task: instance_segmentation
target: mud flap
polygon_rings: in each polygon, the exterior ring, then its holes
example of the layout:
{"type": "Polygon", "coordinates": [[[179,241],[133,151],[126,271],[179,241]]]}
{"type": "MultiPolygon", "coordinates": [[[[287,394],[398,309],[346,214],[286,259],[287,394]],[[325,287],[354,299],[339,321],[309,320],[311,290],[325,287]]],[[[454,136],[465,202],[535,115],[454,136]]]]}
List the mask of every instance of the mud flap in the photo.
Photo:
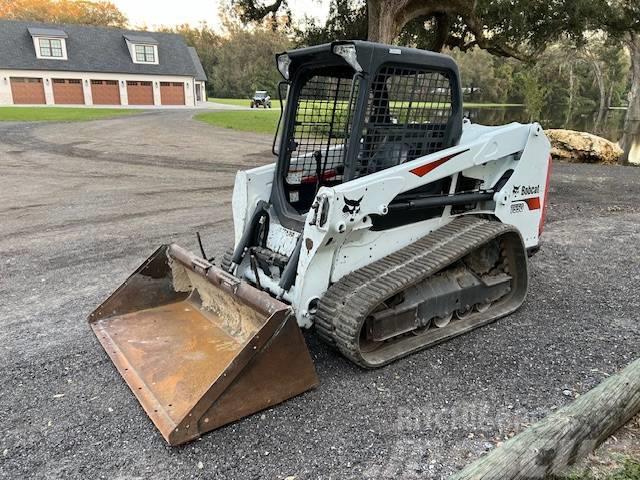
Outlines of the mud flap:
{"type": "Polygon", "coordinates": [[[170,445],[178,445],[197,438],[203,433],[279,403],[317,386],[318,379],[303,337],[290,308],[267,294],[232,276],[176,245],[166,245],[161,247],[115,292],[89,316],[89,322],[98,339],[150,418],[170,445]]]}

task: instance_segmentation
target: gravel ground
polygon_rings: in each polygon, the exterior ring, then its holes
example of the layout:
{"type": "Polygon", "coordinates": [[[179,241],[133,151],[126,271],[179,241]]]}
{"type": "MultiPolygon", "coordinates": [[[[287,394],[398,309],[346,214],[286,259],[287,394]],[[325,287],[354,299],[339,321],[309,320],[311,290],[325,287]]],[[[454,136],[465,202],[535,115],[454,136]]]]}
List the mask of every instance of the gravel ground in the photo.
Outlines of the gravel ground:
{"type": "Polygon", "coordinates": [[[192,121],[189,112],[175,110],[80,124],[0,124],[0,358],[1,478],[152,478],[279,479],[442,478],[592,387],[639,355],[640,169],[556,163],[551,188],[551,203],[542,251],[532,259],[530,293],[525,306],[510,317],[377,371],[362,371],[317,341],[313,333],[305,334],[321,380],[320,387],[282,405],[216,431],[182,448],[168,448],[115,370],[87,325],[86,316],[160,244],[173,240],[196,250],[194,231],[200,230],[211,253],[219,254],[232,238],[230,197],[235,170],[270,161],[270,138],[218,129],[192,121]]]}

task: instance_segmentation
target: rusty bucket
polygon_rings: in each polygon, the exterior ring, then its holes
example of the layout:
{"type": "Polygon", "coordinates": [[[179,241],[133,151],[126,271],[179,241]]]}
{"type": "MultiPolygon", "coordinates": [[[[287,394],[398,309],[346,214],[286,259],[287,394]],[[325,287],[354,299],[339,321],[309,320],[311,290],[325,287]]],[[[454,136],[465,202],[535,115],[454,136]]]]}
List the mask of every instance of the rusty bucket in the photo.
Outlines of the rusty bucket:
{"type": "Polygon", "coordinates": [[[150,418],[170,445],[178,445],[197,438],[203,433],[284,401],[317,386],[318,379],[303,337],[290,308],[268,295],[176,245],[164,245],[142,264],[134,274],[89,316],[89,322],[98,339],[150,418]]]}

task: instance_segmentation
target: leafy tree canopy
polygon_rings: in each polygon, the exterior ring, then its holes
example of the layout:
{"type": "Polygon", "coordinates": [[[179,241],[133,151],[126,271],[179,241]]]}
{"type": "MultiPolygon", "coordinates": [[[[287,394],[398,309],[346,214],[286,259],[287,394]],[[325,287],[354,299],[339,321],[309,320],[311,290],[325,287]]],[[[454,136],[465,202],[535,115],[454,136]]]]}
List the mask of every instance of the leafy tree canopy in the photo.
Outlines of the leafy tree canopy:
{"type": "MultiPolygon", "coordinates": [[[[546,46],[562,38],[568,38],[577,44],[584,43],[586,31],[605,30],[612,34],[622,34],[631,29],[640,30],[640,2],[634,0],[371,0],[331,0],[329,16],[325,25],[319,25],[309,20],[297,31],[301,42],[310,44],[337,39],[365,39],[390,43],[397,42],[437,51],[447,47],[468,50],[478,46],[493,54],[527,60],[537,57],[546,46]]],[[[287,0],[231,0],[241,13],[240,19],[245,22],[259,21],[268,16],[275,17],[279,11],[288,11],[287,0]]]]}
{"type": "Polygon", "coordinates": [[[34,21],[57,23],[74,23],[100,26],[125,27],[128,22],[127,17],[112,3],[108,1],[70,0],[0,0],[0,18],[13,20],[34,21]]]}

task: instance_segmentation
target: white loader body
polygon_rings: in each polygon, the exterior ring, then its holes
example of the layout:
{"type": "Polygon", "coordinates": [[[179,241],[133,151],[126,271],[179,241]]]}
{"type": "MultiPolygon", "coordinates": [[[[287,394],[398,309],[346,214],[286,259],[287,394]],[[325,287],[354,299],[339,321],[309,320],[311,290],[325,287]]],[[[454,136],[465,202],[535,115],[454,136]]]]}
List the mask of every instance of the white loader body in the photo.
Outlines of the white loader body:
{"type": "MultiPolygon", "coordinates": [[[[452,221],[457,215],[451,215],[451,206],[446,206],[442,216],[382,231],[372,231],[371,215],[385,215],[392,200],[399,194],[446,177],[460,175],[480,180],[485,188],[492,186],[509,170],[514,171],[501,189],[493,194],[493,201],[479,202],[476,209],[462,214],[495,216],[500,222],[517,227],[528,250],[538,246],[546,193],[550,158],[550,144],[538,123],[524,125],[517,123],[492,127],[472,124],[465,119],[461,140],[458,145],[334,187],[321,187],[317,196],[319,200],[308,213],[302,234],[277,224],[277,215],[272,215],[266,247],[287,257],[291,255],[301,234],[303,238],[295,284],[286,292],[275,281],[258,269],[252,269],[246,256],[235,274],[283,299],[292,306],[299,326],[310,328],[315,306],[330,285],[349,273],[393,253],[452,221]],[[357,207],[346,203],[345,199],[358,202],[357,207]],[[255,271],[260,276],[256,282],[255,271]]],[[[275,163],[237,173],[233,195],[233,214],[236,246],[247,227],[247,223],[260,199],[269,202],[275,167],[275,163]]],[[[457,182],[453,181],[451,186],[452,194],[457,182]]]]}

